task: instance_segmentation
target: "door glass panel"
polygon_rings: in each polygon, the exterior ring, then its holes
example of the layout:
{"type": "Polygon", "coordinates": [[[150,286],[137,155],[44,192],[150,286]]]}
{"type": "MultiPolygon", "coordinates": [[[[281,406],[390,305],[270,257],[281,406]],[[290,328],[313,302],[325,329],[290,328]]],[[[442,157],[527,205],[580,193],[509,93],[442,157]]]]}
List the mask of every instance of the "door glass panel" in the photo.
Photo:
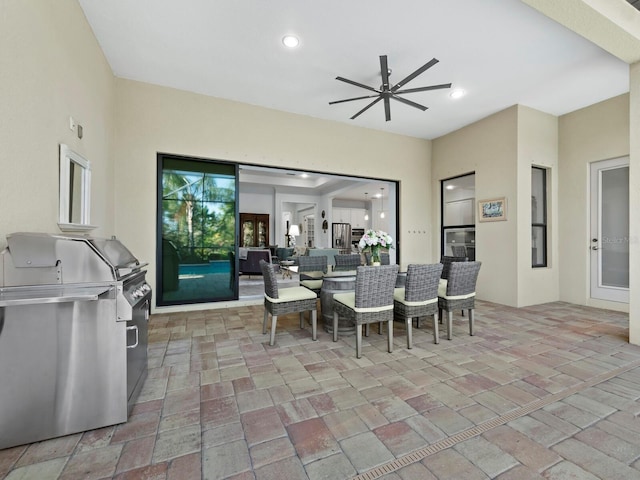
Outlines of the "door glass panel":
{"type": "Polygon", "coordinates": [[[601,171],[601,238],[600,242],[601,254],[601,282],[602,286],[629,288],[629,244],[628,240],[629,230],[629,167],[601,171]]]}
{"type": "Polygon", "coordinates": [[[267,226],[265,222],[259,220],[258,223],[258,246],[261,247],[266,247],[268,242],[267,241],[267,226]]]}
{"type": "Polygon", "coordinates": [[[475,228],[455,228],[445,230],[445,243],[446,247],[445,251],[445,255],[450,256],[454,256],[467,257],[471,261],[475,260],[475,228]]]}
{"type": "Polygon", "coordinates": [[[242,227],[243,237],[243,241],[242,245],[247,246],[253,246],[255,241],[254,236],[254,222],[248,220],[243,223],[242,227]]]}
{"type": "Polygon", "coordinates": [[[235,273],[236,191],[236,166],[227,164],[172,157],[160,155],[161,169],[159,181],[159,241],[158,296],[158,305],[169,305],[237,299],[237,282],[235,273]]]}
{"type": "Polygon", "coordinates": [[[471,261],[476,260],[475,242],[475,173],[453,178],[441,182],[442,196],[442,255],[466,257],[471,261]]]}
{"type": "Polygon", "coordinates": [[[545,230],[545,226],[532,226],[532,265],[536,266],[545,264],[546,255],[545,248],[546,250],[545,230]]]}

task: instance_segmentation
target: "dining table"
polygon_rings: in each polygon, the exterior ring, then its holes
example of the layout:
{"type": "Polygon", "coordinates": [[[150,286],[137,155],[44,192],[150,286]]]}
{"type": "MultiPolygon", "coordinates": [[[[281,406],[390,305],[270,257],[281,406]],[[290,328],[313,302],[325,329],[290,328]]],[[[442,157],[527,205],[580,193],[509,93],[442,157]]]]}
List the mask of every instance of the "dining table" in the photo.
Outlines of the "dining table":
{"type": "MultiPolygon", "coordinates": [[[[356,270],[349,270],[347,271],[329,271],[322,275],[323,282],[320,293],[321,311],[324,330],[329,333],[333,333],[333,298],[335,294],[351,292],[355,292],[356,276],[356,270]]],[[[340,336],[355,334],[355,325],[351,322],[345,319],[339,319],[338,326],[338,332],[340,336]]],[[[403,288],[406,283],[406,279],[407,271],[403,272],[398,272],[396,280],[395,288],[403,288]]]]}
{"type": "MultiPolygon", "coordinates": [[[[322,317],[324,330],[329,333],[333,333],[333,298],[335,294],[340,293],[355,292],[356,270],[350,270],[348,271],[330,271],[324,274],[320,295],[322,317]]],[[[338,328],[339,335],[350,335],[355,334],[355,325],[344,319],[339,319],[338,328]]]]}

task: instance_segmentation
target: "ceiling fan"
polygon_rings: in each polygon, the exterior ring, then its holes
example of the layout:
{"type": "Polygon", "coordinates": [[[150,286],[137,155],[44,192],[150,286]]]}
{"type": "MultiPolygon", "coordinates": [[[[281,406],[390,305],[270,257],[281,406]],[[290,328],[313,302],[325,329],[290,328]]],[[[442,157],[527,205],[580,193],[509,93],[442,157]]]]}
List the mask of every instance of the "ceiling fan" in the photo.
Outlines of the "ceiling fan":
{"type": "Polygon", "coordinates": [[[422,105],[404,98],[398,95],[446,88],[450,88],[452,83],[400,90],[403,86],[439,62],[436,58],[434,58],[402,80],[394,85],[390,85],[389,78],[391,71],[388,67],[386,54],[379,57],[382,82],[381,88],[376,88],[339,76],[335,78],[337,80],[357,86],[376,93],[373,95],[368,95],[329,102],[330,105],[369,98],[376,98],[374,100],[350,118],[353,120],[377,103],[383,99],[384,103],[385,117],[386,121],[390,121],[391,117],[390,110],[390,99],[396,100],[418,109],[425,111],[428,107],[422,105]]]}

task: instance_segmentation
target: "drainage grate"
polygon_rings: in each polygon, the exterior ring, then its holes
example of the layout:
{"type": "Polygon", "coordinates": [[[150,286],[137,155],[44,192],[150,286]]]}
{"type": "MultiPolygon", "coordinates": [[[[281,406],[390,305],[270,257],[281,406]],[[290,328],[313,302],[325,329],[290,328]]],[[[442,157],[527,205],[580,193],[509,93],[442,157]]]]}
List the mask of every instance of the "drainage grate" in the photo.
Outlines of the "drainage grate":
{"type": "Polygon", "coordinates": [[[353,477],[353,480],[373,480],[385,475],[422,460],[427,457],[509,422],[538,410],[548,405],[561,400],[581,391],[603,382],[634,368],[640,367],[640,360],[636,362],[596,376],[590,380],[557,393],[532,402],[524,406],[471,428],[406,455],[385,464],[353,477]]]}

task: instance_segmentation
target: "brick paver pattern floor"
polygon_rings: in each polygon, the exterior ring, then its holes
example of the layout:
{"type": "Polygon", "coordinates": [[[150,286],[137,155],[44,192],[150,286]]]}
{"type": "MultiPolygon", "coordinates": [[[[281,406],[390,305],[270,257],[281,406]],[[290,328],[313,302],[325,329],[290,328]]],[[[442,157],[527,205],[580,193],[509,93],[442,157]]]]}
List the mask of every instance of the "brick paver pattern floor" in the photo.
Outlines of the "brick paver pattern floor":
{"type": "Polygon", "coordinates": [[[0,451],[0,479],[31,479],[256,479],[261,480],[377,478],[392,479],[520,479],[640,479],[640,347],[628,344],[628,314],[558,302],[518,309],[477,301],[475,336],[469,336],[467,318],[455,312],[453,340],[448,341],[443,327],[440,344],[434,344],[429,320],[413,331],[414,349],[407,350],[404,324],[394,323],[394,353],[387,353],[386,330],[380,336],[375,327],[365,339],[362,359],[355,358],[355,337],[344,335],[335,344],[319,323],[318,342],[311,341],[310,327],[300,329],[297,314],[280,317],[274,347],[262,333],[263,306],[151,315],[149,328],[149,376],[127,423],[0,451]]]}

